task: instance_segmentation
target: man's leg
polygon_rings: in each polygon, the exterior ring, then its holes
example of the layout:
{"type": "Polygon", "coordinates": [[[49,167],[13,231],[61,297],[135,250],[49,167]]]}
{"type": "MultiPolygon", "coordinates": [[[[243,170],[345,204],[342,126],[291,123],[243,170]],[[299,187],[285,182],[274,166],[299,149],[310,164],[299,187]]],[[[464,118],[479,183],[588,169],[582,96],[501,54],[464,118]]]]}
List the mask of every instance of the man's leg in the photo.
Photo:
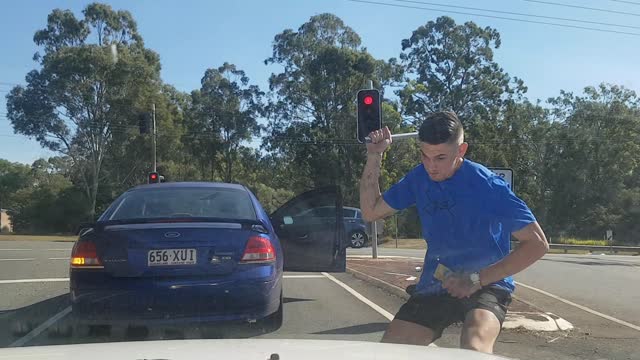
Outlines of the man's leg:
{"type": "Polygon", "coordinates": [[[500,332],[501,326],[500,322],[494,313],[485,309],[473,309],[466,314],[465,320],[463,325],[460,343],[461,348],[474,350],[487,353],[492,353],[495,342],[500,332]]]}
{"type": "Polygon", "coordinates": [[[393,343],[415,345],[429,345],[434,339],[434,331],[427,327],[408,321],[398,319],[394,319],[389,325],[385,332],[381,341],[384,343],[393,343]]]}

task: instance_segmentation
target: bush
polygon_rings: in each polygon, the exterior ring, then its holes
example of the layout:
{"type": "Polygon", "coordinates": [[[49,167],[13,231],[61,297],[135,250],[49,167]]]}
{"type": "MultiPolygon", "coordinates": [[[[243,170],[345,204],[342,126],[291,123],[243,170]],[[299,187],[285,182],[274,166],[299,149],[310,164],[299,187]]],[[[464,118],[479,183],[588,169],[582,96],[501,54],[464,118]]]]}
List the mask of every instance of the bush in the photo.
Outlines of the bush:
{"type": "Polygon", "coordinates": [[[10,232],[10,228],[9,227],[5,225],[6,226],[2,226],[1,230],[0,228],[0,233],[8,233],[10,232]]]}
{"type": "Polygon", "coordinates": [[[605,240],[584,239],[570,238],[560,238],[556,240],[558,244],[576,245],[595,246],[606,246],[611,245],[610,243],[605,240]]]}

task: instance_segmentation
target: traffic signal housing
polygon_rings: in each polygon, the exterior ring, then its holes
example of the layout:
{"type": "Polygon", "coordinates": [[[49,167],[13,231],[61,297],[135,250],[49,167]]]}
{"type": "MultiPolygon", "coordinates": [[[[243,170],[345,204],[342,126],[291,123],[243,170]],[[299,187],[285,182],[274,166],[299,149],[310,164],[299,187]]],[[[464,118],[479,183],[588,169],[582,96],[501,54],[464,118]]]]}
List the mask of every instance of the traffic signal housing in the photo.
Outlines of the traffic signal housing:
{"type": "Polygon", "coordinates": [[[138,123],[140,134],[148,134],[151,132],[152,122],[152,117],[150,113],[146,112],[138,115],[138,123]]]}
{"type": "Polygon", "coordinates": [[[380,92],[375,89],[358,90],[357,97],[357,135],[359,143],[365,143],[365,139],[371,132],[382,128],[382,118],[380,92]]]}
{"type": "Polygon", "coordinates": [[[150,172],[148,176],[148,183],[151,184],[156,183],[160,183],[161,181],[161,175],[157,172],[150,172]]]}

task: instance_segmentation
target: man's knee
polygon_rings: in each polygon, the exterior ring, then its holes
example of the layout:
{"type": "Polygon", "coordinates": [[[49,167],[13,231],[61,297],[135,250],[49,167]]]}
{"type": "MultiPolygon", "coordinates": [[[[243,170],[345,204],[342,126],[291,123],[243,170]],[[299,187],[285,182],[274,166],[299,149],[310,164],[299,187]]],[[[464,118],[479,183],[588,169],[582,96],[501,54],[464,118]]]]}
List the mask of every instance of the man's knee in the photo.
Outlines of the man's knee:
{"type": "Polygon", "coordinates": [[[428,328],[417,324],[402,320],[394,319],[389,325],[383,336],[381,341],[385,343],[411,344],[412,345],[429,345],[434,339],[434,332],[428,328]]]}
{"type": "Polygon", "coordinates": [[[500,332],[500,323],[495,314],[487,310],[481,309],[474,309],[467,314],[463,327],[461,339],[461,348],[469,349],[488,353],[492,353],[495,342],[500,332]]]}

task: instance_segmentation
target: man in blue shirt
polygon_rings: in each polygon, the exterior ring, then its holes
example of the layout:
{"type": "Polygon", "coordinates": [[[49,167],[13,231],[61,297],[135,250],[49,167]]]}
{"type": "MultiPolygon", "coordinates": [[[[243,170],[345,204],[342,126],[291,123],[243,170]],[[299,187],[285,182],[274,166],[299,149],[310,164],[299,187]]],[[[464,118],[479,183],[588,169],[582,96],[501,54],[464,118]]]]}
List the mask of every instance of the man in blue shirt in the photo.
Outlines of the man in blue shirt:
{"type": "Polygon", "coordinates": [[[454,112],[438,112],[426,117],[419,130],[422,163],[414,168],[402,179],[381,195],[378,182],[383,152],[392,144],[391,133],[387,127],[369,134],[372,141],[367,147],[367,159],[360,186],[360,204],[365,220],[372,222],[414,205],[417,207],[427,248],[422,275],[410,299],[400,309],[384,334],[382,342],[427,345],[439,338],[445,328],[456,322],[463,322],[460,344],[464,348],[491,353],[505,317],[514,287],[511,276],[525,269],[544,255],[548,249],[546,237],[527,205],[514,194],[506,182],[485,167],[464,158],[468,145],[464,140],[463,126],[454,112]],[[510,253],[510,235],[520,240],[520,246],[510,253]],[[448,270],[445,277],[440,277],[439,265],[448,270]]]}

